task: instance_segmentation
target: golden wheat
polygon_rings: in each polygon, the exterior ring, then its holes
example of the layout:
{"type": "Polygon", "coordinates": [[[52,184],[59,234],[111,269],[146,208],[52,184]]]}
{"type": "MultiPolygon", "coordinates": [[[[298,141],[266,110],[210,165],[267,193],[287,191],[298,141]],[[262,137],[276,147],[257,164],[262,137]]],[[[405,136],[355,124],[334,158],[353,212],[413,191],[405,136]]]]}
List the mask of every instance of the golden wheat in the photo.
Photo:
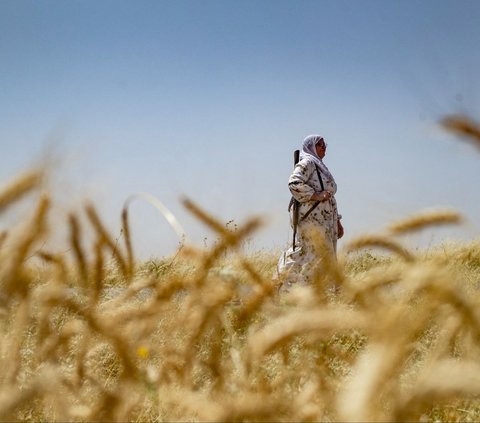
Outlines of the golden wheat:
{"type": "Polygon", "coordinates": [[[428,210],[421,213],[418,213],[406,219],[391,224],[388,228],[391,234],[397,235],[420,230],[432,226],[437,226],[449,224],[457,224],[462,223],[462,218],[460,214],[454,210],[447,210],[428,210]]]}
{"type": "Polygon", "coordinates": [[[0,191],[0,213],[9,205],[13,203],[29,192],[36,188],[42,183],[43,173],[39,171],[30,171],[32,172],[27,172],[10,182],[7,186],[3,187],[0,191]]]}
{"type": "MultiPolygon", "coordinates": [[[[278,293],[274,278],[275,256],[244,256],[241,245],[262,223],[252,218],[234,230],[189,200],[184,201],[187,208],[219,237],[209,250],[183,244],[172,259],[142,264],[135,261],[126,208],[120,217],[125,244],[118,246],[91,204],[86,207],[89,229],[80,225],[79,215],[71,213],[66,219],[71,249],[67,255],[40,248],[50,235],[49,214],[52,201],[43,195],[29,219],[14,230],[7,229],[2,237],[8,241],[9,249],[0,255],[0,378],[0,416],[2,420],[51,421],[355,421],[463,420],[466,414],[472,421],[480,418],[480,329],[479,296],[480,258],[478,243],[463,244],[413,255],[393,237],[437,225],[461,222],[459,214],[452,211],[422,213],[390,226],[389,231],[363,236],[349,243],[338,262],[332,258],[321,239],[313,238],[321,261],[311,286],[297,289],[286,295],[278,293]],[[366,248],[380,248],[394,255],[378,256],[360,251],[366,248]],[[86,229],[94,230],[95,238],[89,249],[84,244],[86,229]],[[338,293],[328,294],[331,286],[338,287],[338,293]]],[[[11,207],[23,194],[39,186],[36,178],[31,177],[15,188],[7,188],[2,205],[11,207]]]]}
{"type": "Polygon", "coordinates": [[[413,261],[414,257],[409,251],[398,242],[387,236],[374,234],[372,235],[364,235],[360,237],[349,242],[346,247],[346,251],[351,251],[358,250],[364,248],[373,247],[388,250],[393,252],[397,254],[401,257],[406,261],[413,261]]]}
{"type": "Polygon", "coordinates": [[[473,142],[476,146],[480,148],[480,128],[479,124],[475,122],[472,118],[462,115],[451,115],[453,116],[448,116],[442,119],[440,122],[443,128],[453,133],[464,137],[473,142]]]}

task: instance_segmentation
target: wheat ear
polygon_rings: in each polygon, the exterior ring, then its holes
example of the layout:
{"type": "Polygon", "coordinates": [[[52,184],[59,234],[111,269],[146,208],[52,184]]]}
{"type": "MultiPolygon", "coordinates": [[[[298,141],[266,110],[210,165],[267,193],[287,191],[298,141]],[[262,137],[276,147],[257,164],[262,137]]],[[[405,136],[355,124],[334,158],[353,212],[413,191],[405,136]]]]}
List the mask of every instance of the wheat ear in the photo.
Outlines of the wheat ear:
{"type": "Polygon", "coordinates": [[[444,209],[442,210],[428,210],[392,224],[388,226],[389,233],[396,235],[417,231],[432,226],[437,226],[449,224],[458,224],[462,222],[462,216],[454,210],[444,209]]]}
{"type": "Polygon", "coordinates": [[[111,237],[108,233],[101,221],[95,209],[92,204],[88,204],[86,207],[87,216],[95,229],[96,230],[100,240],[112,251],[113,256],[116,260],[123,275],[128,277],[127,264],[124,258],[119,251],[111,237]]]}
{"type": "Polygon", "coordinates": [[[462,115],[451,115],[453,116],[448,116],[442,119],[440,123],[443,127],[445,129],[457,135],[467,137],[474,141],[476,146],[480,148],[480,125],[470,118],[466,116],[462,115]]]}
{"type": "Polygon", "coordinates": [[[15,179],[5,186],[0,190],[0,212],[2,212],[6,207],[20,198],[35,188],[39,186],[42,180],[43,174],[39,171],[31,171],[15,179]]]}
{"type": "Polygon", "coordinates": [[[371,247],[380,248],[388,250],[394,252],[405,260],[410,262],[414,260],[414,256],[405,249],[402,245],[388,237],[383,235],[364,235],[348,243],[346,247],[345,247],[347,251],[351,251],[371,247]]]}

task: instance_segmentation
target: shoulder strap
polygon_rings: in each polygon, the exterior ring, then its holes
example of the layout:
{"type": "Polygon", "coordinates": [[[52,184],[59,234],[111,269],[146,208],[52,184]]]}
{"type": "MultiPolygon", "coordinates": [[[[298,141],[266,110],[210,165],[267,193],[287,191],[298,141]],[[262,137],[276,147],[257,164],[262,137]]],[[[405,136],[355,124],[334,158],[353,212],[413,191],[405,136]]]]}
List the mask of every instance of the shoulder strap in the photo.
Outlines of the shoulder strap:
{"type": "Polygon", "coordinates": [[[324,188],[324,186],[323,181],[321,175],[321,174],[317,165],[318,164],[315,164],[316,172],[317,172],[317,176],[321,186],[322,191],[326,190],[324,188]]]}
{"type": "MultiPolygon", "coordinates": [[[[302,221],[307,218],[320,203],[320,202],[317,201],[312,205],[308,211],[304,214],[300,220],[302,221]]],[[[324,191],[324,186],[320,171],[317,165],[318,164],[315,164],[316,172],[317,172],[317,176],[321,186],[322,191],[324,191]]]]}

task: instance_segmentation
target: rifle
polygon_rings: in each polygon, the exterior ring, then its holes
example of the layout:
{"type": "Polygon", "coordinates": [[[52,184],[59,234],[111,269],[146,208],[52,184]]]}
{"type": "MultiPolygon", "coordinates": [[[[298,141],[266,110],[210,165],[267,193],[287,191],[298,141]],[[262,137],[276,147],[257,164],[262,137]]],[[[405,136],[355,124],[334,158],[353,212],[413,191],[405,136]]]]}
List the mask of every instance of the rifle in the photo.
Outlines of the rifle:
{"type": "MultiPolygon", "coordinates": [[[[293,251],[295,251],[296,245],[296,236],[299,217],[299,204],[297,200],[292,196],[289,209],[292,207],[292,218],[293,236],[293,240],[292,245],[293,251]]],[[[299,161],[300,150],[296,150],[295,149],[294,154],[294,168],[299,161]]]]}

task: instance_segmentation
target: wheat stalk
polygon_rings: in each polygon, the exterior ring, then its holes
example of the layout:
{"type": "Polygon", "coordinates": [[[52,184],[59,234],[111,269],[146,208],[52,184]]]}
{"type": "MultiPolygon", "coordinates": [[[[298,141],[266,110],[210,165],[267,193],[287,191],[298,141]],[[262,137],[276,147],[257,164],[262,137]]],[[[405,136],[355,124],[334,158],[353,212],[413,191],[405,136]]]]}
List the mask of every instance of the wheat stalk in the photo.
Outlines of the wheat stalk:
{"type": "Polygon", "coordinates": [[[43,179],[43,174],[41,171],[36,170],[27,172],[15,179],[5,186],[0,191],[0,213],[8,206],[18,200],[29,192],[38,187],[39,187],[43,179]]]}
{"type": "Polygon", "coordinates": [[[351,251],[371,247],[385,249],[391,251],[395,253],[406,261],[411,263],[414,259],[414,256],[405,248],[401,244],[385,235],[364,235],[349,242],[345,247],[345,251],[351,251]]]}
{"type": "Polygon", "coordinates": [[[451,224],[457,224],[462,223],[463,220],[460,214],[454,210],[442,209],[444,210],[428,210],[405,219],[391,224],[388,228],[391,234],[398,235],[416,231],[423,229],[427,227],[451,224]]]}
{"type": "Polygon", "coordinates": [[[474,120],[467,116],[461,115],[453,115],[444,117],[440,122],[441,126],[448,131],[453,133],[457,135],[465,137],[473,142],[476,146],[480,148],[480,126],[474,120]]]}

